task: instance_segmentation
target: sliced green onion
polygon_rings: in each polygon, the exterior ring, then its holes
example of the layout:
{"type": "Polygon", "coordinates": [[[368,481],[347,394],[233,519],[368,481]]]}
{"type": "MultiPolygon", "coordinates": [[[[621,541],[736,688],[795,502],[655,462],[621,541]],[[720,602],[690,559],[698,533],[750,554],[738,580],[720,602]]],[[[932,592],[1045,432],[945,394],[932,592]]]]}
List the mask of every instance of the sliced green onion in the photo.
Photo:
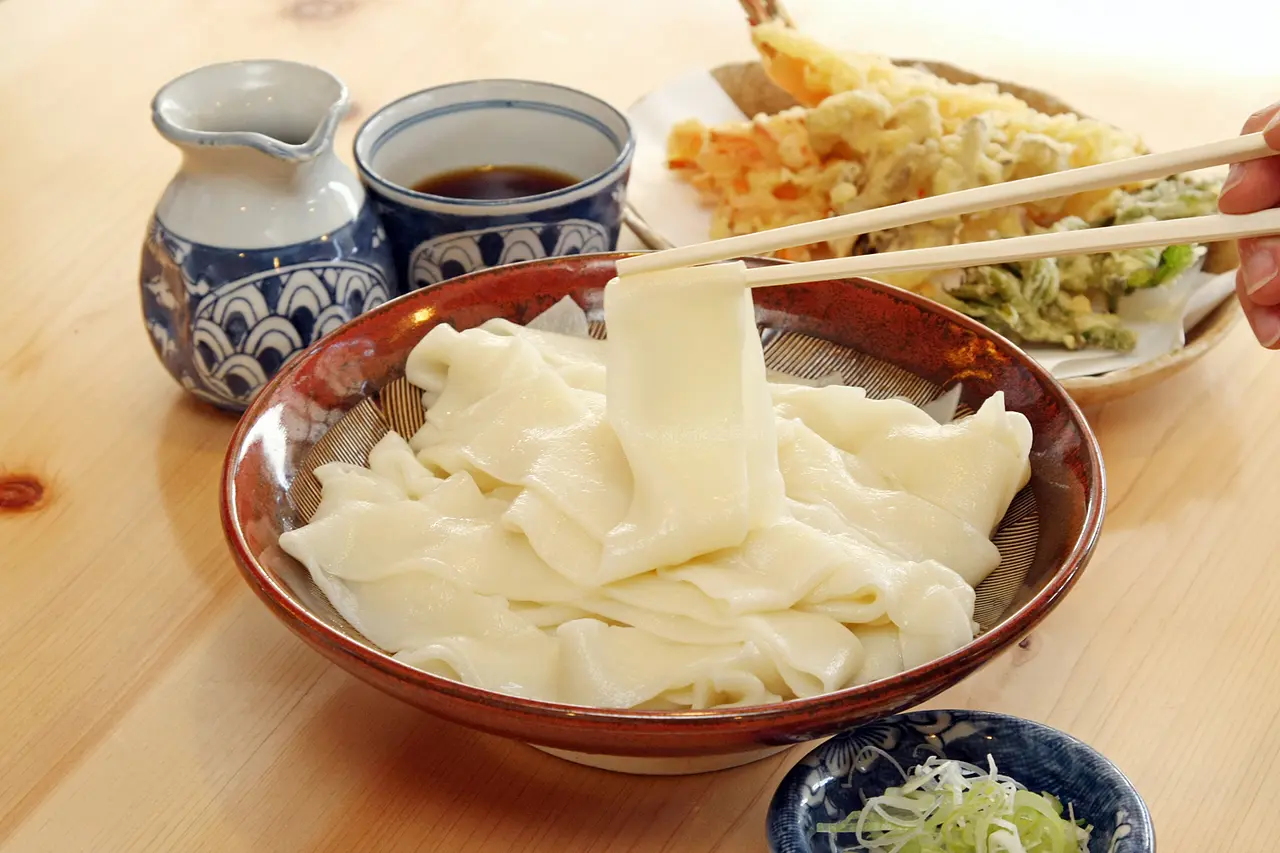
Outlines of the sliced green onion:
{"type": "Polygon", "coordinates": [[[991,755],[987,756],[987,767],[931,756],[908,775],[885,751],[869,746],[855,756],[855,767],[874,754],[891,760],[903,778],[903,784],[886,790],[882,795],[866,799],[863,807],[836,823],[818,824],[819,833],[853,833],[857,844],[846,853],[1087,853],[1092,827],[1082,826],[1069,804],[1064,819],[1062,803],[1049,793],[1035,794],[1010,777],[999,773],[991,755]]]}

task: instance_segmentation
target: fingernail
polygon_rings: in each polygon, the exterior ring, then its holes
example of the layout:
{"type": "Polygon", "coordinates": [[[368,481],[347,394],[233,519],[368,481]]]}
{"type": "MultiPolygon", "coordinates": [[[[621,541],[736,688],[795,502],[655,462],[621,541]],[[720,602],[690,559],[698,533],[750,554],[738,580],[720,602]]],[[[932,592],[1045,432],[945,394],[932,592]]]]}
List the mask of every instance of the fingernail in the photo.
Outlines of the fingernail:
{"type": "Polygon", "coordinates": [[[1280,343],[1280,314],[1270,309],[1262,309],[1255,312],[1250,321],[1255,336],[1263,347],[1270,349],[1280,343]]]}
{"type": "Polygon", "coordinates": [[[1245,176],[1244,164],[1234,164],[1230,166],[1226,179],[1220,191],[1220,196],[1226,195],[1231,190],[1242,182],[1245,176]]]}
{"type": "Polygon", "coordinates": [[[1252,118],[1256,117],[1260,117],[1269,113],[1270,112],[1280,108],[1280,101],[1276,101],[1269,105],[1253,112],[1250,117],[1252,118]]]}
{"type": "Polygon", "coordinates": [[[1278,110],[1271,118],[1264,128],[1263,132],[1268,134],[1280,126],[1280,110],[1278,110]]]}
{"type": "Polygon", "coordinates": [[[1280,246],[1276,241],[1266,241],[1258,243],[1253,251],[1244,259],[1241,270],[1246,292],[1251,295],[1275,279],[1278,272],[1275,255],[1280,246]]]}

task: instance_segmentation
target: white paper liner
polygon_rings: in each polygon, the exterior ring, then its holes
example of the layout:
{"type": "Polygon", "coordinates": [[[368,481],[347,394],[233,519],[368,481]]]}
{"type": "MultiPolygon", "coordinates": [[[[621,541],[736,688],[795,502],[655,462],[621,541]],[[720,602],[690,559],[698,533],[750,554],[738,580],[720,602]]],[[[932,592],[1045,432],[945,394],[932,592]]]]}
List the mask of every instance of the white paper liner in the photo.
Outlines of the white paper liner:
{"type": "MultiPolygon", "coordinates": [[[[701,204],[696,191],[666,168],[666,141],[674,124],[695,117],[709,126],[747,119],[707,70],[697,70],[682,76],[638,100],[628,113],[637,145],[628,190],[628,201],[655,231],[677,246],[707,241],[710,237],[711,211],[701,204]]],[[[1196,268],[1162,287],[1123,298],[1117,312],[1138,335],[1137,347],[1129,354],[1103,350],[1072,351],[1051,347],[1028,347],[1024,350],[1060,380],[1107,373],[1143,364],[1184,346],[1186,333],[1234,291],[1234,271],[1212,276],[1196,268]]]]}
{"type": "Polygon", "coordinates": [[[533,320],[526,324],[526,328],[544,332],[561,334],[569,336],[585,338],[590,337],[590,327],[587,315],[570,296],[565,296],[550,308],[536,316],[533,320]]]}

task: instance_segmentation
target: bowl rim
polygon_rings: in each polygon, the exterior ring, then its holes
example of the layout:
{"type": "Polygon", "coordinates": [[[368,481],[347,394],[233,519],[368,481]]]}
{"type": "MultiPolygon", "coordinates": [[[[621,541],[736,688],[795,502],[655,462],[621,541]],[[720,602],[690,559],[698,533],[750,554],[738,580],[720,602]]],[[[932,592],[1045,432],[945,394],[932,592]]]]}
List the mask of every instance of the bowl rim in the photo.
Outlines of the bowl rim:
{"type": "MultiPolygon", "coordinates": [[[[996,626],[947,655],[883,679],[829,693],[771,704],[674,711],[598,708],[517,697],[458,682],[408,666],[375,647],[357,642],[311,613],[282,582],[277,581],[250,550],[235,511],[237,460],[276,393],[302,366],[318,356],[336,339],[383,315],[402,310],[402,306],[445,290],[464,289],[482,277],[498,276],[511,269],[617,260],[642,253],[621,251],[545,258],[480,270],[404,294],[353,319],[292,357],[264,386],[240,418],[229,441],[224,460],[219,499],[222,528],[241,574],[264,602],[298,635],[329,650],[330,657],[348,657],[392,680],[427,687],[453,700],[549,721],[571,718],[580,726],[616,728],[653,733],[674,723],[691,729],[712,728],[732,720],[736,731],[777,732],[782,724],[836,712],[854,696],[873,691],[914,697],[916,704],[943,689],[933,684],[938,668],[953,668],[967,675],[1037,626],[1079,579],[1099,540],[1106,503],[1106,477],[1098,441],[1079,407],[1058,381],[1013,343],[974,320],[919,295],[871,279],[843,278],[824,283],[865,287],[952,322],[1006,350],[1022,368],[1031,372],[1083,437],[1082,461],[1096,488],[1086,493],[1082,530],[1067,556],[1043,588],[996,626]]],[[[746,257],[747,262],[778,263],[777,259],[746,257]]]]}
{"type": "Polygon", "coordinates": [[[912,717],[955,715],[978,719],[1000,725],[1016,724],[1028,730],[1020,739],[1053,739],[1059,749],[1065,748],[1089,755],[1112,771],[1131,795],[1137,806],[1137,815],[1130,815],[1134,822],[1142,824],[1151,843],[1146,849],[1134,853],[1152,853],[1155,849],[1155,831],[1149,807],[1132,781],[1116,763],[1090,744],[1078,737],[1042,722],[1000,712],[971,709],[930,709],[889,715],[847,728],[807,752],[787,771],[772,795],[766,813],[765,822],[769,849],[775,852],[785,850],[789,853],[814,853],[809,838],[802,835],[791,823],[782,821],[778,810],[791,805],[804,802],[809,776],[813,768],[806,762],[831,748],[832,740],[867,727],[887,724],[910,723],[912,717]]]}

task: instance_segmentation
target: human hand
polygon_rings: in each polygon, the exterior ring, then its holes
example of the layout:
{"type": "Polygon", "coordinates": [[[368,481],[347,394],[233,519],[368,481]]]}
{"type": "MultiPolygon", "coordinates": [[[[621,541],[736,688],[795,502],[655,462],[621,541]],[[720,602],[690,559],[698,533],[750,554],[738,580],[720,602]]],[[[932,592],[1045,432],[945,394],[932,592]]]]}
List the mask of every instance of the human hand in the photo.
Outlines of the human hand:
{"type": "MultiPolygon", "coordinates": [[[[1241,263],[1236,282],[1237,294],[1254,334],[1262,345],[1270,349],[1280,349],[1280,234],[1264,237],[1241,239],[1239,243],[1241,263]]],[[[1226,214],[1243,214],[1280,206],[1280,155],[1232,166],[1219,198],[1219,210],[1226,214]]],[[[1280,151],[1280,101],[1251,115],[1244,125],[1242,133],[1264,132],[1264,137],[1271,148],[1280,151]]]]}

